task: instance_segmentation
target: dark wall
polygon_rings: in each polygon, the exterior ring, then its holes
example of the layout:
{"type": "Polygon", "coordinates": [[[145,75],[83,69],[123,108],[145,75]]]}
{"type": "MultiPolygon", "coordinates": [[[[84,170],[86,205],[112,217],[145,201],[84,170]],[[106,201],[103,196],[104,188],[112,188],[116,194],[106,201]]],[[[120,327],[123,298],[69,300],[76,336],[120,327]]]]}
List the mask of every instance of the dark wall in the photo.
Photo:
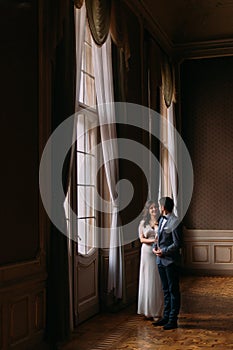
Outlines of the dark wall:
{"type": "Polygon", "coordinates": [[[0,140],[1,178],[1,229],[0,264],[4,264],[31,259],[36,256],[39,241],[38,236],[38,88],[37,35],[37,5],[36,1],[26,2],[0,1],[0,74],[1,108],[0,113],[1,117],[0,140]]]}
{"type": "Polygon", "coordinates": [[[226,57],[224,58],[219,58],[185,61],[181,67],[181,93],[182,121],[182,135],[190,153],[192,159],[194,170],[194,189],[191,204],[185,219],[185,223],[188,228],[203,229],[233,229],[233,219],[231,214],[233,210],[233,100],[233,57],[226,57]]]}

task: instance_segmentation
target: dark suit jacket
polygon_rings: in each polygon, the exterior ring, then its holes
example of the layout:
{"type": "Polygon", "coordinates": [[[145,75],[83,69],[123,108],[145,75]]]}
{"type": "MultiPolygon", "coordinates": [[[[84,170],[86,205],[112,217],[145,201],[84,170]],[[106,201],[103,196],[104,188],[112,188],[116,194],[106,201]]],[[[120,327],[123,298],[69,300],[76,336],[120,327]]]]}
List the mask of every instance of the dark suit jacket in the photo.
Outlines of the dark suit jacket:
{"type": "Polygon", "coordinates": [[[161,257],[157,257],[157,264],[161,264],[167,266],[172,263],[180,264],[180,249],[182,246],[182,226],[179,222],[178,218],[172,213],[168,214],[168,218],[164,225],[162,217],[159,223],[158,234],[158,247],[162,250],[163,254],[161,257]]]}

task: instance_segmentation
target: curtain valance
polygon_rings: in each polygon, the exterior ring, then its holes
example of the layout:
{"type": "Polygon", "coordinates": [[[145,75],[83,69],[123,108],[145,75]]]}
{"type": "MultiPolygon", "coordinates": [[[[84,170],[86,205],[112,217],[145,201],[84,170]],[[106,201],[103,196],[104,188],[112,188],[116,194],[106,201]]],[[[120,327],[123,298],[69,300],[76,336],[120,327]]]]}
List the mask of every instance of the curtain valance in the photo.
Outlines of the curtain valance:
{"type": "Polygon", "coordinates": [[[91,33],[94,40],[97,45],[100,46],[106,41],[109,32],[110,24],[111,2],[111,0],[86,0],[85,2],[86,4],[87,16],[91,33]]]}
{"type": "MultiPolygon", "coordinates": [[[[126,68],[128,69],[128,61],[130,57],[130,50],[128,37],[127,22],[123,9],[123,4],[121,0],[85,0],[88,21],[92,37],[95,42],[98,46],[102,46],[105,42],[110,30],[111,37],[116,46],[121,49],[124,54],[124,59],[126,68]]],[[[83,0],[73,0],[76,8],[80,9],[85,1],[83,0]]]]}

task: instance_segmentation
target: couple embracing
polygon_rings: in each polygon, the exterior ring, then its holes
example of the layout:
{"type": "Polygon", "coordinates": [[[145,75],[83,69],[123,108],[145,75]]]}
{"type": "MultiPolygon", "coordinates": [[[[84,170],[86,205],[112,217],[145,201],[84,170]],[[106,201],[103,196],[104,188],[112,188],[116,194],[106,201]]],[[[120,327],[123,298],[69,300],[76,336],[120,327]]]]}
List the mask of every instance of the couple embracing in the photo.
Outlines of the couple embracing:
{"type": "Polygon", "coordinates": [[[138,308],[138,314],[143,314],[148,318],[154,318],[153,326],[163,326],[164,331],[177,328],[177,321],[180,308],[179,268],[180,258],[180,249],[182,245],[182,229],[178,219],[173,213],[174,203],[171,197],[162,197],[159,201],[159,209],[153,200],[147,201],[143,213],[143,219],[140,223],[139,228],[139,237],[142,244],[141,255],[139,281],[138,308]]]}

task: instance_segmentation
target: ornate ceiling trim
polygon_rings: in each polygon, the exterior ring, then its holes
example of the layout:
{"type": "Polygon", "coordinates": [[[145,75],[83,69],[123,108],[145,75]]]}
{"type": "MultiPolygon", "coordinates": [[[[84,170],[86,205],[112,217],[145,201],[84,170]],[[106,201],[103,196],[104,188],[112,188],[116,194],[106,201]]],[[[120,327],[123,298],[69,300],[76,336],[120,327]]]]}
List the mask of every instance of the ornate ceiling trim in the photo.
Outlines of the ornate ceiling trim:
{"type": "Polygon", "coordinates": [[[225,56],[232,56],[233,54],[233,39],[226,39],[222,40],[216,40],[196,42],[189,43],[185,44],[175,45],[172,50],[173,54],[177,59],[179,61],[181,61],[185,59],[198,58],[216,57],[225,56]]]}

